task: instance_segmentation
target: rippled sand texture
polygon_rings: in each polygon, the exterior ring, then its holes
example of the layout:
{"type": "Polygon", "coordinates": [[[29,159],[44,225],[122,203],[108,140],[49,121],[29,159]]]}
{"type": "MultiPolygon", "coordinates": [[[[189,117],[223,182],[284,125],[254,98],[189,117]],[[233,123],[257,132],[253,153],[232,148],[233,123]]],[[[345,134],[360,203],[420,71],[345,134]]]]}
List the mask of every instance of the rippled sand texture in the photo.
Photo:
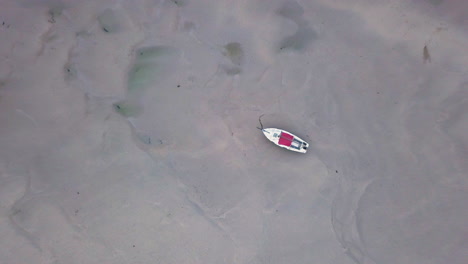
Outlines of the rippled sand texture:
{"type": "Polygon", "coordinates": [[[2,0],[0,10],[0,263],[229,263],[262,264],[307,263],[412,264],[467,264],[468,204],[468,63],[467,2],[462,0],[390,1],[180,0],[62,1],[2,0]],[[306,155],[289,152],[270,143],[257,128],[259,115],[265,126],[283,128],[307,140],[311,145],[306,155]]]}

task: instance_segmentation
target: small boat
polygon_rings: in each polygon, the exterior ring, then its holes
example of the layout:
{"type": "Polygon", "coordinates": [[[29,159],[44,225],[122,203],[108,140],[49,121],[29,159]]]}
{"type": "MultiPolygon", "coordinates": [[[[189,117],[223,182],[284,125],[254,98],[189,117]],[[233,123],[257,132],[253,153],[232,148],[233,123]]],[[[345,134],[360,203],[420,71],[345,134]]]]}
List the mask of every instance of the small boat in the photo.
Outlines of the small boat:
{"type": "Polygon", "coordinates": [[[309,144],[300,138],[293,134],[284,130],[275,128],[262,128],[261,130],[268,139],[277,145],[283,148],[293,151],[302,153],[306,153],[308,148],[309,144]]]}

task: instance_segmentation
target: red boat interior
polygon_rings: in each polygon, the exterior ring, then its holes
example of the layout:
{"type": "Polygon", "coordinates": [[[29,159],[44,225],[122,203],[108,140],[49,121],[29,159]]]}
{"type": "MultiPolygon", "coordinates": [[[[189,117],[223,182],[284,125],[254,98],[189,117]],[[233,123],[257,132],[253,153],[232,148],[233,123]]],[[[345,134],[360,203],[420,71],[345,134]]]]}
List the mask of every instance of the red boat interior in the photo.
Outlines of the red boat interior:
{"type": "Polygon", "coordinates": [[[294,137],[291,135],[283,132],[280,134],[280,138],[278,143],[279,145],[290,146],[292,144],[294,137]]]}

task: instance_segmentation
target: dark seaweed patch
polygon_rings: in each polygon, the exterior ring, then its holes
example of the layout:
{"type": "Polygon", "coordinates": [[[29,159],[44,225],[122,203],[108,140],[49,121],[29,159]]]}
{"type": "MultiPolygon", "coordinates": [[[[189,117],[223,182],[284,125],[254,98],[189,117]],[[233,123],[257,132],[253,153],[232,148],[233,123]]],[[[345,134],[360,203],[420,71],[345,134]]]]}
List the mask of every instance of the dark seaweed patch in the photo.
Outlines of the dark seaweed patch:
{"type": "Polygon", "coordinates": [[[284,3],[281,8],[277,10],[277,14],[284,17],[292,20],[296,20],[300,18],[301,18],[304,13],[303,8],[300,4],[295,1],[291,1],[284,3]]]}
{"type": "Polygon", "coordinates": [[[177,6],[179,7],[184,6],[186,5],[188,1],[186,0],[171,0],[171,2],[172,2],[177,6]]]}
{"type": "Polygon", "coordinates": [[[316,33],[313,29],[308,26],[304,26],[306,27],[300,27],[296,33],[290,36],[284,38],[279,44],[280,50],[287,49],[291,49],[299,51],[304,50],[311,42],[317,38],[317,34],[316,33]]]}
{"type": "Polygon", "coordinates": [[[281,40],[278,46],[279,51],[282,51],[286,49],[290,49],[294,50],[299,51],[305,50],[317,37],[317,33],[315,31],[303,17],[304,11],[302,6],[295,1],[291,1],[283,4],[281,8],[277,10],[277,14],[291,20],[296,23],[298,27],[297,31],[293,34],[281,40]]]}
{"type": "Polygon", "coordinates": [[[49,18],[48,22],[51,23],[55,23],[56,21],[55,19],[61,15],[62,13],[63,8],[61,7],[57,7],[49,9],[48,14],[49,18]]]}
{"type": "Polygon", "coordinates": [[[424,63],[431,62],[431,58],[426,44],[423,49],[423,57],[424,63]]]}
{"type": "Polygon", "coordinates": [[[233,64],[240,66],[243,61],[244,57],[244,52],[240,43],[236,42],[231,42],[224,46],[224,50],[223,55],[229,58],[233,64]]]}
{"type": "Polygon", "coordinates": [[[113,10],[109,9],[107,9],[97,17],[102,29],[106,32],[109,33],[117,32],[120,28],[119,21],[118,17],[113,10]]]}

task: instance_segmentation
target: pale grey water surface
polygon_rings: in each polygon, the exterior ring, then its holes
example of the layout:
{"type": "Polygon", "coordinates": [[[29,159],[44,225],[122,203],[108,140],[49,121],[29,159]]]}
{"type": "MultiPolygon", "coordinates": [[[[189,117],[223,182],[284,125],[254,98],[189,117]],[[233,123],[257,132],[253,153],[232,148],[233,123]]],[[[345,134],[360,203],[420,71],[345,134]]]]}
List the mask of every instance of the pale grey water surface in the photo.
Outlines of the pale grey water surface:
{"type": "Polygon", "coordinates": [[[468,2],[461,0],[394,1],[256,0],[197,0],[0,1],[0,263],[226,263],[267,264],[282,263],[436,264],[440,263],[461,264],[468,263],[468,50],[468,2]],[[291,153],[270,143],[257,128],[259,115],[265,126],[285,129],[307,140],[311,146],[307,154],[291,153]]]}

